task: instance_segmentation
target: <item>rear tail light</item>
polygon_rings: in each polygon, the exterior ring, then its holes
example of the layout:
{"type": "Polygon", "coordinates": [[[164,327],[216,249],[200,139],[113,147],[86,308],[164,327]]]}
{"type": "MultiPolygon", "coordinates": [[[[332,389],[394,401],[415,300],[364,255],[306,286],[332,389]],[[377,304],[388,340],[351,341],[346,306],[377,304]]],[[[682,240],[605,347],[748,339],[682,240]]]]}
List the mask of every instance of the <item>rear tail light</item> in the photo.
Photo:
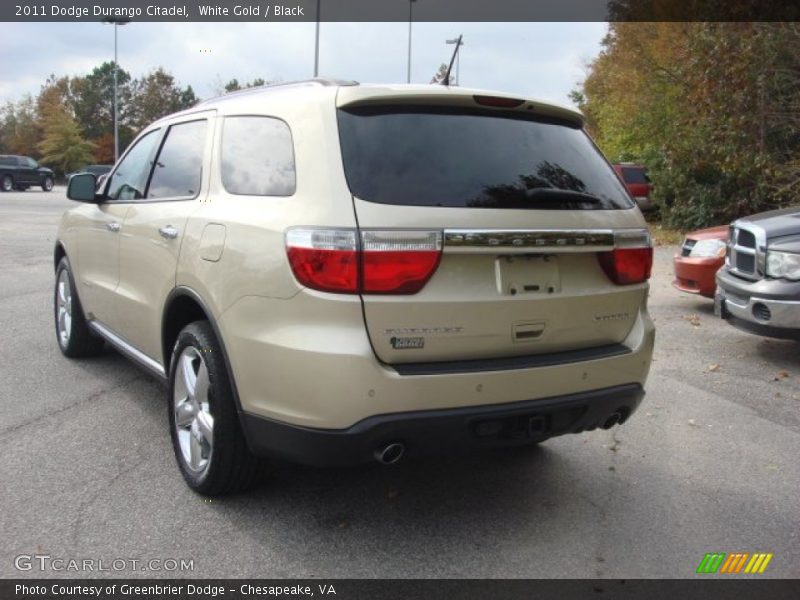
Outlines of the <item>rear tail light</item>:
{"type": "Polygon", "coordinates": [[[641,283],[648,280],[651,274],[653,254],[649,233],[645,230],[633,230],[615,233],[615,248],[611,251],[598,253],[598,257],[601,265],[607,276],[618,285],[625,285],[641,283]]]}
{"type": "Polygon", "coordinates": [[[397,294],[414,294],[421,290],[436,270],[440,261],[442,248],[442,235],[440,231],[392,230],[381,231],[367,230],[361,232],[360,236],[352,229],[291,229],[286,234],[287,255],[294,275],[301,284],[312,289],[334,293],[397,294]]]}

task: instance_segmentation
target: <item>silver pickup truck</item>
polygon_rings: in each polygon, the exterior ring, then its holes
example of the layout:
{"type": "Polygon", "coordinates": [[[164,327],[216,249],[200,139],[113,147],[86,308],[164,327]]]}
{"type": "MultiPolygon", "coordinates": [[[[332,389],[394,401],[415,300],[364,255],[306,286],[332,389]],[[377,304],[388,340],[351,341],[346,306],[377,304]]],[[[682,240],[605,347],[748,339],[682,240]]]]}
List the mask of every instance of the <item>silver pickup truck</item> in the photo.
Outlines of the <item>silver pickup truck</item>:
{"type": "Polygon", "coordinates": [[[735,326],[759,335],[779,338],[800,339],[800,206],[757,214],[737,220],[731,226],[725,265],[718,272],[716,278],[715,313],[735,326]]]}

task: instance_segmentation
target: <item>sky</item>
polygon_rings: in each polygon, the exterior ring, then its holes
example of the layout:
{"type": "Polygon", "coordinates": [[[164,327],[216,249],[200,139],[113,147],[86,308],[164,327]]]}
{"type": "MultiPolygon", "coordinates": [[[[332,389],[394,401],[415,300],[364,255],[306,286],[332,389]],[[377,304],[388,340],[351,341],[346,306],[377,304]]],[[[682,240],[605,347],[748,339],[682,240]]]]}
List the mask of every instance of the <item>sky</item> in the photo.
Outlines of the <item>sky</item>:
{"type": "MultiPolygon", "coordinates": [[[[570,104],[567,94],[585,77],[585,65],[596,56],[607,27],[605,23],[416,23],[412,30],[412,83],[428,83],[442,62],[448,62],[453,49],[444,42],[463,33],[460,66],[461,85],[520,94],[563,104],[570,104]]],[[[173,74],[181,86],[191,85],[200,98],[215,96],[223,83],[235,77],[241,82],[258,78],[287,81],[313,77],[315,23],[152,23],[134,22],[118,29],[119,66],[137,78],[160,66],[173,74]]],[[[19,100],[25,93],[37,94],[48,75],[84,75],[104,61],[113,60],[113,26],[99,23],[6,23],[0,23],[0,55],[5,57],[0,74],[0,102],[19,100]]],[[[322,23],[320,27],[320,75],[371,83],[405,83],[407,75],[408,23],[322,23]]]]}

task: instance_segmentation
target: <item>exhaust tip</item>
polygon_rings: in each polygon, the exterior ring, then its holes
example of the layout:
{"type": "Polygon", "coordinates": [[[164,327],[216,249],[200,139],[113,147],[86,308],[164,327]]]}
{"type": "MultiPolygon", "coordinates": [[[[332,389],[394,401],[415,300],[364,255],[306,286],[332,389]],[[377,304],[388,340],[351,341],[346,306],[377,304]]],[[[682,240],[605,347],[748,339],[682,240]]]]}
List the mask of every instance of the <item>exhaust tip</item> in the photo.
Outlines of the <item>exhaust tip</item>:
{"type": "Polygon", "coordinates": [[[374,452],[374,456],[379,463],[386,465],[396,464],[402,459],[405,453],[405,448],[404,444],[397,442],[386,445],[385,447],[379,448],[374,452]]]}
{"type": "Polygon", "coordinates": [[[607,417],[602,426],[603,430],[607,430],[620,423],[622,420],[623,415],[618,411],[613,413],[607,417]]]}

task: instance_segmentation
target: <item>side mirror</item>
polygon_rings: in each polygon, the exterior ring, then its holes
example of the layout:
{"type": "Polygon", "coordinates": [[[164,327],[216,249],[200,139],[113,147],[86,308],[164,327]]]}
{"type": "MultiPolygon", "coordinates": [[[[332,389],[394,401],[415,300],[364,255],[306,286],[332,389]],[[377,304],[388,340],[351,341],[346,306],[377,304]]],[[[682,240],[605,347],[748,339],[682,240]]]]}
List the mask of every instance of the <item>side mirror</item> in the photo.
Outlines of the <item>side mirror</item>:
{"type": "Polygon", "coordinates": [[[90,173],[80,173],[74,175],[69,179],[67,191],[67,198],[80,202],[93,203],[97,202],[95,193],[96,185],[96,178],[94,174],[90,173]]]}

